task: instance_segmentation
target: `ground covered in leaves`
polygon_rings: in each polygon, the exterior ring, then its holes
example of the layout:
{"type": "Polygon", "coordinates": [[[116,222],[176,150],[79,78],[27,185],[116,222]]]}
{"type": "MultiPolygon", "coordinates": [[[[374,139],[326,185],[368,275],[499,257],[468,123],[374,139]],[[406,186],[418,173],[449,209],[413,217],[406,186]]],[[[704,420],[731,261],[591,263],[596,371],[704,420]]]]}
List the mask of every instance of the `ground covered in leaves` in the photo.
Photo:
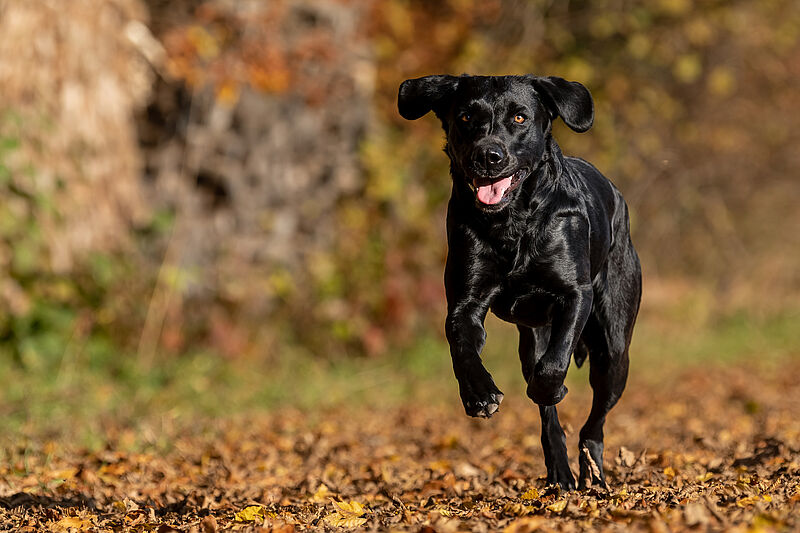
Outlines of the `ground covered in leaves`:
{"type": "MultiPolygon", "coordinates": [[[[698,367],[658,380],[633,380],[607,424],[605,466],[610,489],[566,493],[545,485],[537,410],[517,391],[506,390],[506,401],[491,421],[467,419],[456,402],[455,386],[441,388],[455,400],[442,406],[409,405],[388,410],[364,406],[321,413],[304,413],[288,410],[226,420],[188,422],[184,427],[162,427],[167,444],[133,451],[128,444],[142,428],[108,426],[105,449],[89,451],[72,446],[66,439],[34,441],[6,448],[0,466],[0,531],[339,531],[352,530],[441,531],[672,531],[685,529],[729,531],[787,531],[800,529],[800,360],[796,359],[766,366],[698,367]]],[[[588,411],[589,391],[575,388],[559,406],[574,464],[578,430],[588,411]]]]}

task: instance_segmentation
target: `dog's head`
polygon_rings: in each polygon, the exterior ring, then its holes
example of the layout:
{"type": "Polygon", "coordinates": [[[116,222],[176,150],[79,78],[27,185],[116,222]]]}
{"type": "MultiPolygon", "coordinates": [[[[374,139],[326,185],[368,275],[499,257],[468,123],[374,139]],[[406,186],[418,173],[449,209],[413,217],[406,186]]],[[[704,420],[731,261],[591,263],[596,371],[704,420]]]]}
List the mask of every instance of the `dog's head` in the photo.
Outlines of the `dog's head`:
{"type": "Polygon", "coordinates": [[[501,211],[518,195],[518,188],[542,160],[553,120],[559,116],[573,131],[584,132],[592,126],[594,114],[592,96],[583,85],[556,77],[518,76],[467,76],[434,75],[405,81],[400,86],[398,100],[399,113],[406,119],[415,120],[432,110],[441,121],[447,137],[447,153],[456,172],[453,178],[464,179],[475,195],[477,207],[489,212],[501,211]]]}

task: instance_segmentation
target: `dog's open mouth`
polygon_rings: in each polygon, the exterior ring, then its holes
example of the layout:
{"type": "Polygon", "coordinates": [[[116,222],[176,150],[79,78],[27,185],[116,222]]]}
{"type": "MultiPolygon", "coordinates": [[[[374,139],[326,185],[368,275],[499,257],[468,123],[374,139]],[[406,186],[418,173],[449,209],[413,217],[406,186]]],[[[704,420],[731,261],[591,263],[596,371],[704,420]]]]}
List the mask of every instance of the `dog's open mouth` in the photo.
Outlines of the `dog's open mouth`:
{"type": "Polygon", "coordinates": [[[503,203],[509,199],[508,194],[516,188],[527,175],[527,169],[522,168],[510,175],[502,178],[473,178],[473,188],[477,199],[479,203],[489,206],[496,206],[503,203]]]}

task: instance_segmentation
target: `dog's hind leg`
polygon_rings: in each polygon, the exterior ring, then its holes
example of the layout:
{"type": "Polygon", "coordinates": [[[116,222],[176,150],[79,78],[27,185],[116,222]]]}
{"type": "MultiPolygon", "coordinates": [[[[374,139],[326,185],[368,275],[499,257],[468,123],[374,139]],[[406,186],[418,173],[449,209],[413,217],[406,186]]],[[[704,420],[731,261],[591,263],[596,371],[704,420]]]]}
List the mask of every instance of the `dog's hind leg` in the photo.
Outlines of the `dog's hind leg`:
{"type": "Polygon", "coordinates": [[[590,364],[590,383],[593,389],[593,400],[589,417],[579,433],[579,488],[584,489],[593,486],[606,487],[603,464],[604,438],[603,429],[607,414],[617,402],[625,388],[628,372],[628,352],[627,347],[616,353],[609,349],[595,318],[591,316],[584,331],[584,341],[588,347],[590,364]]]}
{"type": "Polygon", "coordinates": [[[588,349],[590,364],[590,383],[593,389],[593,400],[589,417],[579,433],[579,488],[583,489],[592,486],[606,487],[603,465],[603,428],[607,415],[619,399],[626,385],[629,367],[629,348],[634,324],[638,311],[641,288],[640,274],[637,260],[636,267],[627,271],[624,283],[612,283],[604,289],[613,291],[616,300],[599,297],[594,300],[598,303],[589,318],[582,334],[582,341],[588,349]]]}
{"type": "MultiPolygon", "coordinates": [[[[555,405],[549,406],[539,405],[541,421],[541,439],[547,473],[547,484],[558,484],[564,490],[575,490],[575,480],[569,466],[565,434],[559,422],[557,410],[555,405]]],[[[520,335],[519,354],[523,373],[526,383],[530,380],[536,362],[543,353],[548,343],[549,333],[549,327],[543,327],[534,329],[517,325],[520,335]],[[539,345],[539,353],[536,352],[539,345]]]]}

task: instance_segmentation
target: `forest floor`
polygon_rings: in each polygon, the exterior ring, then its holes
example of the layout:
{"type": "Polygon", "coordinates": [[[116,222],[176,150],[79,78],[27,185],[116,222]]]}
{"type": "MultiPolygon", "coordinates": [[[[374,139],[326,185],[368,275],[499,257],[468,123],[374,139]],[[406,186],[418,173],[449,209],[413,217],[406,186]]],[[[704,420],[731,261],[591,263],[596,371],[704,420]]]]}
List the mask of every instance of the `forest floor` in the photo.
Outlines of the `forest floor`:
{"type": "MultiPolygon", "coordinates": [[[[104,442],[93,449],[42,433],[5,449],[0,468],[0,531],[344,531],[348,530],[399,531],[674,531],[682,529],[728,531],[792,531],[800,528],[800,360],[795,355],[766,364],[712,364],[668,371],[649,379],[633,380],[606,424],[605,469],[610,488],[567,493],[546,485],[539,435],[538,410],[518,392],[508,393],[500,411],[490,420],[468,419],[462,412],[454,385],[439,392],[455,400],[442,405],[413,399],[391,407],[372,407],[362,403],[323,410],[275,409],[257,414],[145,425],[106,423],[102,431],[104,442]],[[138,448],[130,444],[150,433],[155,444],[138,448]]],[[[575,469],[577,431],[587,413],[590,399],[588,387],[574,387],[559,407],[575,469]]]]}

